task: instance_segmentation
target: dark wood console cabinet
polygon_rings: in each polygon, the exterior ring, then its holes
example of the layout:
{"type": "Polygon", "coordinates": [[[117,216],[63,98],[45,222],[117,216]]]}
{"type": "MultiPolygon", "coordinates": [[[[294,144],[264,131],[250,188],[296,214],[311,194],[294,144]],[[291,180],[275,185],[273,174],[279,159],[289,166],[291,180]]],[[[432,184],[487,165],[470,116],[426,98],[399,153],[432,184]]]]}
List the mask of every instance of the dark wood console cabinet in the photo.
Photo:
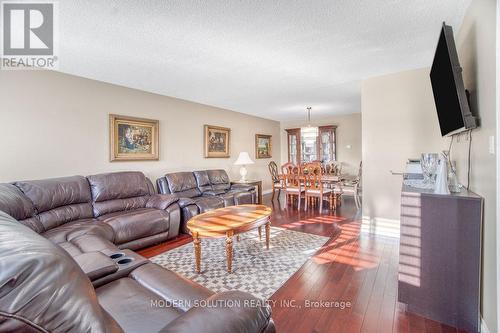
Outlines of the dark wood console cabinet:
{"type": "Polygon", "coordinates": [[[406,305],[406,310],[469,332],[480,332],[480,317],[479,313],[480,301],[481,243],[482,209],[483,201],[481,197],[463,189],[461,193],[449,195],[437,195],[429,191],[418,189],[403,185],[401,203],[401,223],[400,232],[398,301],[406,305]]]}

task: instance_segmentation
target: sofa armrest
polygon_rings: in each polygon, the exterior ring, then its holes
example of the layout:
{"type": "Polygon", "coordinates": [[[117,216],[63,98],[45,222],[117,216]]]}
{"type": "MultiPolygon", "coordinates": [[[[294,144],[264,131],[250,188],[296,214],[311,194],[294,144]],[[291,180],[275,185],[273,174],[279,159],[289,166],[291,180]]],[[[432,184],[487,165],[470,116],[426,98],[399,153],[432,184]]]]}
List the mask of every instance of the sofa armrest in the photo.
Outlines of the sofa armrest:
{"type": "Polygon", "coordinates": [[[250,191],[255,189],[255,186],[243,184],[232,184],[231,187],[232,190],[243,190],[250,191]]]}
{"type": "Polygon", "coordinates": [[[220,195],[226,193],[226,192],[222,190],[218,191],[213,190],[203,191],[203,196],[215,196],[220,195]]]}
{"type": "Polygon", "coordinates": [[[273,325],[271,321],[271,310],[269,306],[262,301],[247,293],[239,291],[228,291],[215,294],[199,304],[201,306],[194,306],[186,312],[175,319],[163,328],[160,332],[164,333],[173,332],[192,332],[217,333],[259,333],[268,331],[272,331],[273,325]]]}
{"type": "Polygon", "coordinates": [[[100,252],[88,252],[72,257],[78,264],[83,271],[89,278],[91,282],[104,276],[112,274],[118,271],[119,267],[117,263],[104,254],[100,252]]]}
{"type": "Polygon", "coordinates": [[[190,205],[194,205],[196,204],[195,201],[190,198],[179,198],[178,202],[177,202],[181,209],[185,207],[190,205]]]}
{"type": "Polygon", "coordinates": [[[151,196],[150,196],[147,202],[146,203],[146,208],[153,208],[161,210],[164,210],[174,203],[178,202],[179,198],[176,197],[170,194],[156,194],[151,196]]]}

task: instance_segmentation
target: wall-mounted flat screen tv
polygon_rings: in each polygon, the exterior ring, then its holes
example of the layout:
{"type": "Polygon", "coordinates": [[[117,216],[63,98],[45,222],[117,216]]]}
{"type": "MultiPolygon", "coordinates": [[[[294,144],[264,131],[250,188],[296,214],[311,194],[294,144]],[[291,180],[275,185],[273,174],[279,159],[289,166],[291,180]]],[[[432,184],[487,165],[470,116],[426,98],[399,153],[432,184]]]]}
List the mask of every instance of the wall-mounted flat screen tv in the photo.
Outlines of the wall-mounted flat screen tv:
{"type": "Polygon", "coordinates": [[[430,74],[431,83],[442,136],[451,135],[459,132],[477,127],[477,120],[471,113],[466,91],[463,82],[462,73],[455,44],[452,27],[443,23],[430,74]]]}

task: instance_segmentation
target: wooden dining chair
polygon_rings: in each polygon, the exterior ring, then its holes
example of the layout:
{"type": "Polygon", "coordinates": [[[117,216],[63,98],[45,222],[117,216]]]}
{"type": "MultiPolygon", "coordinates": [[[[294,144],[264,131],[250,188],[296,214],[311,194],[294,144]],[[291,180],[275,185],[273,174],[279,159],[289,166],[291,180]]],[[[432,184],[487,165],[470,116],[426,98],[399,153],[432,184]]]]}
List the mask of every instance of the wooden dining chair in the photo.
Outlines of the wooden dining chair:
{"type": "Polygon", "coordinates": [[[295,166],[292,168],[290,168],[290,172],[283,174],[285,191],[285,205],[287,206],[291,200],[292,204],[297,196],[298,209],[300,210],[301,204],[301,200],[303,196],[304,190],[301,179],[302,176],[297,172],[296,172],[298,168],[295,166]]]}
{"type": "Polygon", "coordinates": [[[323,202],[325,199],[329,202],[330,208],[335,207],[333,204],[333,190],[324,185],[322,178],[321,166],[316,163],[310,163],[304,166],[304,173],[305,199],[305,209],[307,210],[309,204],[318,197],[319,203],[319,208],[321,213],[323,206],[323,202]]]}
{"type": "Polygon", "coordinates": [[[354,197],[357,209],[358,207],[358,210],[361,206],[362,183],[362,160],[359,165],[359,168],[357,177],[354,181],[353,183],[354,187],[354,197]]]}
{"type": "Polygon", "coordinates": [[[337,176],[341,174],[342,168],[342,163],[336,162],[337,161],[333,161],[326,163],[324,169],[325,167],[325,174],[327,174],[337,176]]]}
{"type": "Polygon", "coordinates": [[[286,163],[281,166],[282,172],[282,174],[292,173],[297,171],[297,166],[290,162],[289,162],[287,163],[286,163]]]}
{"type": "Polygon", "coordinates": [[[272,161],[268,164],[268,168],[271,175],[272,181],[272,196],[271,200],[274,201],[275,191],[278,190],[278,201],[281,193],[281,190],[284,189],[284,180],[279,178],[280,177],[277,164],[273,161],[272,161]]]}

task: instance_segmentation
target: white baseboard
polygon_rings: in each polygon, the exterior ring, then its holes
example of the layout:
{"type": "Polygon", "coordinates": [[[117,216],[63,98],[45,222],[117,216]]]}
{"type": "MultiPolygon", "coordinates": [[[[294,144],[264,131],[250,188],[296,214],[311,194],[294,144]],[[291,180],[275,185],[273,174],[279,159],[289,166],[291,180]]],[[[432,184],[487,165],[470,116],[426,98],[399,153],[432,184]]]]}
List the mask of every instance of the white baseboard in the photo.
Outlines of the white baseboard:
{"type": "Polygon", "coordinates": [[[487,326],[485,322],[481,316],[481,325],[480,332],[483,333],[490,333],[490,331],[487,326]]]}

